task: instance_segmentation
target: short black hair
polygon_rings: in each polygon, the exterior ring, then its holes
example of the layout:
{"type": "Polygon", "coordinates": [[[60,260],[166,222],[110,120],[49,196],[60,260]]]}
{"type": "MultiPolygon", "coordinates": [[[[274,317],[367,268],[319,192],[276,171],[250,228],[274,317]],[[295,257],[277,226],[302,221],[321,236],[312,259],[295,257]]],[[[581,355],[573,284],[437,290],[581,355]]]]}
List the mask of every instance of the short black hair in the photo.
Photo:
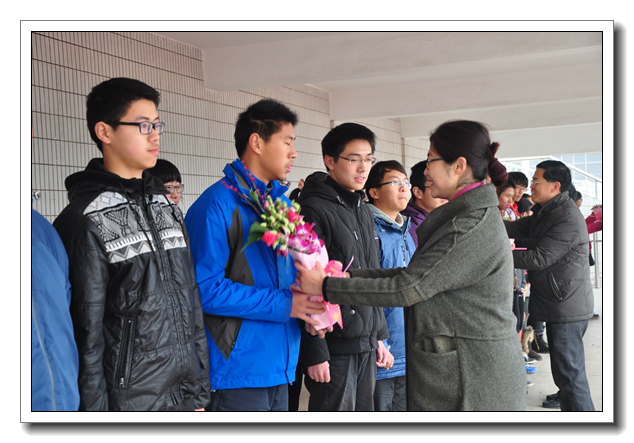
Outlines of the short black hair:
{"type": "Polygon", "coordinates": [[[525,188],[529,187],[528,186],[528,180],[527,176],[523,173],[518,171],[514,171],[512,172],[508,172],[508,181],[513,181],[517,187],[517,185],[519,185],[525,188]]]}
{"type": "MultiPolygon", "coordinates": [[[[427,167],[427,160],[424,160],[414,165],[411,169],[410,181],[412,188],[416,187],[420,189],[424,194],[426,191],[425,185],[427,181],[427,178],[424,173],[427,167]]],[[[412,190],[412,193],[410,203],[414,205],[416,198],[412,190]]]]}
{"type": "Polygon", "coordinates": [[[413,187],[419,187],[424,194],[425,191],[425,185],[427,181],[427,178],[424,173],[427,167],[427,159],[416,164],[411,168],[410,181],[413,187]]]}
{"type": "Polygon", "coordinates": [[[265,142],[269,141],[271,136],[281,130],[282,126],[289,123],[293,126],[297,126],[299,116],[285,105],[275,100],[266,98],[250,105],[246,110],[239,114],[235,127],[234,136],[236,150],[239,158],[243,157],[248,145],[249,137],[254,133],[258,134],[265,142]]]}
{"type": "Polygon", "coordinates": [[[529,200],[525,198],[521,198],[517,203],[519,213],[522,214],[529,211],[533,207],[533,203],[529,200]]]}
{"type": "Polygon", "coordinates": [[[573,185],[572,184],[571,174],[570,170],[563,162],[554,160],[547,160],[539,163],[536,167],[538,169],[540,168],[545,170],[543,175],[545,180],[550,183],[559,182],[560,184],[560,193],[568,192],[573,185]]]}
{"type": "Polygon", "coordinates": [[[386,161],[377,162],[371,169],[364,188],[369,202],[373,204],[374,200],[369,194],[369,190],[380,186],[386,173],[390,171],[397,171],[402,173],[407,177],[407,173],[401,163],[395,160],[390,160],[386,161]]]}
{"type": "Polygon", "coordinates": [[[365,140],[369,142],[371,147],[373,155],[375,151],[376,138],[375,134],[368,127],[355,123],[344,123],[332,129],[331,129],[321,142],[322,152],[322,157],[330,156],[337,160],[340,154],[344,151],[347,144],[355,140],[365,140]]]}
{"type": "Polygon", "coordinates": [[[515,189],[516,187],[515,183],[514,183],[510,180],[505,183],[501,185],[496,187],[496,192],[498,196],[499,197],[505,189],[511,188],[515,189]]]}
{"type": "MultiPolygon", "coordinates": [[[[103,148],[101,140],[97,136],[95,130],[95,125],[100,122],[110,122],[119,121],[122,116],[127,112],[133,102],[144,99],[153,102],[158,109],[160,101],[160,94],[157,90],[146,84],[138,80],[120,77],[107,80],[94,87],[88,95],[86,101],[87,108],[86,113],[87,124],[92,140],[96,143],[99,150],[103,153],[103,148]]],[[[111,126],[116,127],[113,123],[111,126]]]]}
{"type": "Polygon", "coordinates": [[[155,166],[147,170],[150,174],[156,177],[163,183],[175,181],[182,183],[181,175],[177,167],[172,163],[166,160],[162,159],[158,159],[155,166]]]}

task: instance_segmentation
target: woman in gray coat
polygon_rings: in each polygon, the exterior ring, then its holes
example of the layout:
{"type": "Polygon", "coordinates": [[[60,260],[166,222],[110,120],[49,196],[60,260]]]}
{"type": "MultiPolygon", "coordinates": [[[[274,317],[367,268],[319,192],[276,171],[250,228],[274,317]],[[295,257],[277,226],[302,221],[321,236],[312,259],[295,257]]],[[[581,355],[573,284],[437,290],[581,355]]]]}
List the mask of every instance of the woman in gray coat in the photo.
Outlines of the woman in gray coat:
{"type": "Polygon", "coordinates": [[[408,401],[408,411],[495,411],[524,410],[526,403],[526,371],[520,344],[515,329],[515,318],[512,311],[513,265],[510,243],[497,207],[498,199],[494,186],[506,181],[506,169],[494,158],[499,144],[490,142],[488,131],[479,122],[455,121],[442,124],[432,133],[426,172],[432,196],[451,200],[430,213],[417,230],[419,245],[407,268],[376,270],[355,270],[348,273],[349,278],[327,278],[321,268],[310,271],[298,264],[297,280],[294,288],[310,294],[322,294],[329,302],[375,306],[405,306],[408,401]],[[494,184],[483,184],[488,174],[494,184]]]}

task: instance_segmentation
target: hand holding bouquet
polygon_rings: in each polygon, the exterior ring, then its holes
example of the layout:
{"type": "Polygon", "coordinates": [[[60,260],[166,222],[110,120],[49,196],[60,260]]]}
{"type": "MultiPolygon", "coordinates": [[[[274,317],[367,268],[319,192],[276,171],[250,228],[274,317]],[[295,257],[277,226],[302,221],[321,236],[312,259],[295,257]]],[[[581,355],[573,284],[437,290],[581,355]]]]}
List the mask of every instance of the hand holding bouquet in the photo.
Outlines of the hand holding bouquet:
{"type": "MultiPolygon", "coordinates": [[[[255,241],[261,240],[276,251],[277,255],[286,256],[290,253],[293,258],[312,270],[318,261],[330,276],[338,277],[345,275],[341,271],[342,266],[340,262],[334,261],[328,261],[328,255],[323,242],[313,230],[314,224],[303,222],[303,216],[299,215],[300,205],[293,201],[290,206],[284,201],[278,197],[274,200],[269,196],[262,196],[257,188],[251,187],[248,197],[238,189],[225,183],[226,188],[230,188],[240,195],[254,210],[258,214],[261,221],[256,221],[251,225],[247,241],[242,251],[255,241]]],[[[323,296],[319,295],[309,296],[309,301],[320,302],[324,303],[325,311],[320,315],[308,314],[312,319],[318,321],[320,325],[314,326],[316,331],[328,328],[332,331],[332,326],[337,322],[342,329],[341,314],[339,306],[323,301],[323,296]]],[[[252,182],[256,181],[249,171],[245,169],[252,182]]]]}

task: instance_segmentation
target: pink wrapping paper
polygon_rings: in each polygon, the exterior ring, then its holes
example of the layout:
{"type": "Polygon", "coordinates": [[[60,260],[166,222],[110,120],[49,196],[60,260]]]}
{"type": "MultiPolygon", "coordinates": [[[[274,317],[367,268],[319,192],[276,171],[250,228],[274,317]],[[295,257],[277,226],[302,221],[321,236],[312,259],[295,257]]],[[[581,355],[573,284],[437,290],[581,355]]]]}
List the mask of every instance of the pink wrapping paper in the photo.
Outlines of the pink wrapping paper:
{"type": "MultiPolygon", "coordinates": [[[[305,267],[312,270],[316,267],[316,263],[320,263],[328,276],[337,277],[343,277],[342,264],[335,260],[328,260],[328,253],[323,245],[318,253],[308,254],[290,250],[289,253],[294,260],[298,261],[305,267]]],[[[314,295],[308,298],[310,301],[319,302],[324,302],[325,312],[319,315],[310,315],[311,318],[319,321],[319,325],[315,326],[315,330],[321,330],[331,326],[331,329],[336,322],[343,329],[341,318],[341,313],[339,305],[324,301],[322,295],[314,295]]]]}

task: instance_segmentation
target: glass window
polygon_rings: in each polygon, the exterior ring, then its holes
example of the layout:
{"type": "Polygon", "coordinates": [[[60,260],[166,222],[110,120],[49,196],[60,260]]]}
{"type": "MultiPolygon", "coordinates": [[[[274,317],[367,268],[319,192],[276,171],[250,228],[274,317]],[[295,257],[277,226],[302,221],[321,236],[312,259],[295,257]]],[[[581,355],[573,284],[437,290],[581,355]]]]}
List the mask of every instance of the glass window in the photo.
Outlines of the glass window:
{"type": "Polygon", "coordinates": [[[586,154],[586,161],[589,162],[602,162],[602,153],[588,153],[590,154],[586,154]]]}
{"type": "Polygon", "coordinates": [[[560,158],[562,159],[560,160],[566,163],[571,164],[573,163],[573,155],[562,155],[560,158]]]}
{"type": "MultiPolygon", "coordinates": [[[[574,157],[574,163],[576,167],[578,164],[582,164],[586,162],[586,158],[585,154],[575,154],[574,157]]],[[[582,166],[578,166],[578,167],[583,168],[582,166]]]]}
{"type": "Polygon", "coordinates": [[[591,174],[597,177],[602,178],[602,164],[600,163],[591,163],[587,165],[586,171],[591,174]]]}

